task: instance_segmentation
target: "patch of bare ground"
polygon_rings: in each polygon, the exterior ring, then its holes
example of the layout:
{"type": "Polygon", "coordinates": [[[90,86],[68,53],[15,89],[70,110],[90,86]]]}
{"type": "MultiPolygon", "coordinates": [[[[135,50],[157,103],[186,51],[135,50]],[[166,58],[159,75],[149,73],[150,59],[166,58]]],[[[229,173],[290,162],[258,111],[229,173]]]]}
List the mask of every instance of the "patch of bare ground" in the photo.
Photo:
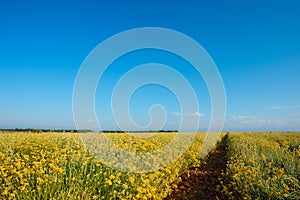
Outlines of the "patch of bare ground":
{"type": "Polygon", "coordinates": [[[221,185],[222,176],[222,172],[225,172],[226,168],[226,145],[227,135],[226,135],[216,149],[209,153],[205,166],[200,168],[192,168],[184,170],[181,175],[182,181],[178,186],[178,188],[174,190],[172,194],[164,200],[171,200],[194,199],[214,200],[221,199],[228,199],[217,189],[218,185],[221,185]]]}

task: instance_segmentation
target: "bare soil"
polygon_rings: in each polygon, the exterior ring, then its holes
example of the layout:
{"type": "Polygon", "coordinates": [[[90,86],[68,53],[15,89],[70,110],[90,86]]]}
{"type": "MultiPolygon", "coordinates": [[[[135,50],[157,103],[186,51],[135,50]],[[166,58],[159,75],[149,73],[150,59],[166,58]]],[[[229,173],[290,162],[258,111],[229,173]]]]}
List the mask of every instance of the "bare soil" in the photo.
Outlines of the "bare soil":
{"type": "Polygon", "coordinates": [[[225,172],[226,168],[226,143],[227,135],[226,135],[216,149],[209,153],[205,166],[201,168],[192,168],[184,170],[181,175],[182,181],[178,186],[178,188],[174,190],[172,194],[164,200],[172,200],[193,199],[197,200],[200,199],[209,200],[224,199],[228,199],[221,192],[217,190],[217,186],[221,184],[220,182],[222,179],[222,172],[225,172]]]}

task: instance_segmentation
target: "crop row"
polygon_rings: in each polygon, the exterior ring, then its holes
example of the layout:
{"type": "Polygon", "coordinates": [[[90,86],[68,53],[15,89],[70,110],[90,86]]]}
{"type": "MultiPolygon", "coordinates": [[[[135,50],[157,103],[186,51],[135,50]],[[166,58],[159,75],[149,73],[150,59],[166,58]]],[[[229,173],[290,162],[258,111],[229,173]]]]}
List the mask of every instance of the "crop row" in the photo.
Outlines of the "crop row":
{"type": "Polygon", "coordinates": [[[300,199],[300,133],[230,133],[227,142],[227,158],[228,162],[226,171],[224,174],[224,179],[222,191],[231,199],[300,199]]]}
{"type": "MultiPolygon", "coordinates": [[[[156,170],[143,173],[134,173],[134,169],[130,171],[119,170],[113,166],[119,162],[124,161],[124,157],[120,161],[120,156],[109,146],[105,148],[108,152],[101,152],[113,161],[112,165],[106,165],[91,152],[92,149],[88,142],[94,141],[99,136],[94,134],[87,134],[82,137],[78,134],[64,133],[43,133],[39,134],[25,133],[0,133],[0,199],[117,199],[161,199],[169,195],[172,190],[177,187],[177,183],[181,181],[179,174],[185,168],[191,166],[200,166],[201,162],[198,158],[198,154],[205,135],[200,133],[195,135],[195,139],[189,149],[181,156],[170,165],[167,165],[156,170]],[[110,149],[113,153],[107,154],[110,149]]],[[[113,146],[126,150],[128,152],[134,152],[141,153],[154,151],[164,147],[172,141],[177,133],[162,133],[149,137],[134,137],[124,134],[119,133],[104,135],[112,141],[113,146]]],[[[184,145],[185,140],[177,140],[179,141],[175,150],[184,145]]],[[[109,143],[92,143],[103,146],[98,148],[103,151],[103,147],[109,143]]],[[[162,162],[169,159],[166,157],[162,157],[162,162]]],[[[141,162],[146,167],[150,167],[146,164],[141,162]]],[[[128,169],[127,165],[124,169],[128,169]]]]}

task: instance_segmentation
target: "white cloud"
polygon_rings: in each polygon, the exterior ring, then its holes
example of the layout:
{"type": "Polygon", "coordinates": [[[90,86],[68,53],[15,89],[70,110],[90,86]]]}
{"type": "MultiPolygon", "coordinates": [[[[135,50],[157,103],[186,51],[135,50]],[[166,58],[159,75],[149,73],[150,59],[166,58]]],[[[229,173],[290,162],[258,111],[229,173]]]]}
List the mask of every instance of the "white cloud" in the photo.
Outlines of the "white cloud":
{"type": "Polygon", "coordinates": [[[282,107],[278,106],[272,106],[272,109],[280,109],[282,107]]]}
{"type": "Polygon", "coordinates": [[[181,114],[178,112],[173,112],[169,114],[173,115],[178,116],[181,114]]]}
{"type": "Polygon", "coordinates": [[[275,105],[271,107],[273,108],[271,109],[287,109],[296,108],[300,108],[300,105],[296,105],[282,106],[275,105]]]}
{"type": "Polygon", "coordinates": [[[255,116],[245,116],[240,115],[236,116],[233,116],[231,120],[237,121],[241,123],[248,124],[266,123],[270,123],[273,121],[270,119],[264,119],[258,118],[255,116]]]}
{"type": "Polygon", "coordinates": [[[256,118],[255,116],[247,116],[237,115],[239,116],[234,116],[233,115],[232,120],[237,121],[243,121],[256,118]]]}
{"type": "Polygon", "coordinates": [[[183,114],[186,116],[197,116],[197,117],[201,116],[205,116],[205,114],[204,113],[196,112],[198,111],[195,112],[191,112],[183,114]]]}
{"type": "Polygon", "coordinates": [[[260,123],[271,123],[273,121],[270,119],[258,119],[257,122],[260,123]]]}
{"type": "MultiPolygon", "coordinates": [[[[196,112],[198,111],[194,112],[188,112],[183,114],[185,116],[189,116],[196,117],[205,116],[205,114],[204,113],[196,112]]],[[[181,113],[177,112],[173,112],[169,114],[174,115],[178,116],[182,114],[181,113]]]]}

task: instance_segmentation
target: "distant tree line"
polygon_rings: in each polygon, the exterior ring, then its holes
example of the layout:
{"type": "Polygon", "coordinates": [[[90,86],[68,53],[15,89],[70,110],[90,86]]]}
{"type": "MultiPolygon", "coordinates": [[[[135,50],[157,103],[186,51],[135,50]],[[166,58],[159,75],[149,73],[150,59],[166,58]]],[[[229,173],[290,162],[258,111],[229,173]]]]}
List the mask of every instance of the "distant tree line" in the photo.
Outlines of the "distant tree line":
{"type": "Polygon", "coordinates": [[[124,133],[128,132],[135,133],[140,133],[155,132],[178,132],[178,130],[156,130],[140,131],[130,131],[114,130],[103,130],[99,132],[108,133],[124,133]]]}
{"type": "Polygon", "coordinates": [[[178,130],[160,130],[157,132],[178,132],[178,130]]]}
{"type": "MultiPolygon", "coordinates": [[[[0,131],[11,132],[30,132],[34,133],[51,132],[68,133],[79,133],[94,132],[93,130],[83,129],[85,130],[69,129],[44,129],[26,128],[17,128],[13,129],[0,129],[0,131]]],[[[124,133],[128,132],[135,133],[154,132],[178,132],[178,130],[157,130],[139,131],[131,131],[113,130],[103,130],[99,132],[106,133],[124,133]]]]}
{"type": "Polygon", "coordinates": [[[106,133],[124,133],[127,131],[115,130],[103,130],[99,132],[106,133]]]}
{"type": "Polygon", "coordinates": [[[48,132],[65,132],[69,133],[86,132],[94,132],[91,130],[86,130],[88,129],[83,130],[71,129],[40,129],[28,128],[22,129],[24,128],[17,128],[13,129],[0,129],[0,131],[13,132],[31,132],[35,133],[48,132]]]}

